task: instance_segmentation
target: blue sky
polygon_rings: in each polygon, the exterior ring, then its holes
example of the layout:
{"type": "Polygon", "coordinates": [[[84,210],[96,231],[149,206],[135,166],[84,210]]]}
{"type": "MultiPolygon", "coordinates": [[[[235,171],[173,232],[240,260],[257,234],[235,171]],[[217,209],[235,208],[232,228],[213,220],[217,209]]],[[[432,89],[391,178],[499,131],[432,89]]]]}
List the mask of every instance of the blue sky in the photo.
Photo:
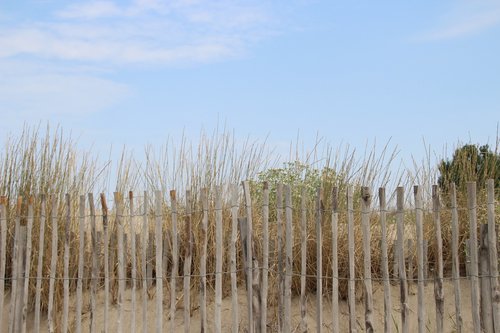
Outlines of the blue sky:
{"type": "Polygon", "coordinates": [[[110,144],[141,150],[144,145],[163,143],[167,137],[179,137],[183,131],[188,138],[196,139],[201,129],[209,131],[223,123],[239,137],[265,138],[283,152],[299,133],[306,146],[311,146],[318,135],[334,145],[341,142],[360,149],[375,139],[382,144],[389,140],[400,149],[402,158],[424,156],[423,140],[439,153],[445,145],[454,146],[458,141],[495,144],[500,111],[500,1],[330,1],[296,0],[285,1],[177,0],[85,1],[22,0],[3,2],[0,7],[0,144],[9,133],[18,133],[24,125],[47,121],[58,124],[78,137],[82,145],[104,152],[110,144]]]}

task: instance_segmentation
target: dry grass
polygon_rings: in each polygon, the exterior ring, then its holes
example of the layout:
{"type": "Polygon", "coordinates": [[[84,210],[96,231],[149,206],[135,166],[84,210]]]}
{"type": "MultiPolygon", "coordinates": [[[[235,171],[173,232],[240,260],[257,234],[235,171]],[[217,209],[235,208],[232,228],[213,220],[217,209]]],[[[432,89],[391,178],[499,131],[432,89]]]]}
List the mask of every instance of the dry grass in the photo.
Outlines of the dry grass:
{"type": "MultiPolygon", "coordinates": [[[[20,137],[10,139],[0,153],[0,194],[8,198],[7,213],[8,219],[7,276],[11,275],[11,253],[14,230],[15,201],[18,196],[23,196],[22,216],[27,214],[26,198],[46,194],[56,201],[57,216],[65,216],[64,194],[71,194],[72,223],[70,272],[73,278],[77,276],[77,251],[78,245],[77,208],[78,196],[87,193],[108,192],[113,181],[115,191],[123,193],[135,189],[137,213],[142,211],[143,198],[140,190],[145,189],[151,194],[157,189],[163,193],[163,222],[167,237],[171,229],[170,203],[167,197],[170,189],[177,189],[179,204],[179,241],[182,267],[182,253],[187,238],[183,226],[186,220],[185,190],[189,190],[193,193],[192,219],[194,235],[193,274],[198,274],[201,251],[201,223],[202,215],[199,197],[202,188],[209,189],[211,203],[208,236],[207,272],[215,272],[215,241],[215,221],[213,209],[214,186],[222,185],[225,194],[229,185],[250,178],[252,188],[254,227],[257,256],[261,258],[262,240],[262,181],[269,181],[271,192],[270,223],[271,254],[270,263],[270,300],[274,300],[277,282],[276,252],[276,183],[287,183],[293,187],[294,261],[294,272],[300,273],[300,194],[304,186],[307,190],[307,275],[316,276],[315,209],[315,193],[318,186],[323,188],[323,275],[331,276],[331,235],[332,188],[337,187],[340,193],[338,243],[340,278],[348,278],[346,210],[345,189],[351,185],[355,192],[355,212],[356,275],[361,278],[362,266],[362,239],[360,223],[360,192],[362,186],[369,186],[375,193],[379,186],[387,187],[389,207],[394,206],[394,194],[389,191],[399,185],[406,188],[408,194],[412,193],[411,185],[416,181],[426,186],[436,177],[435,168],[415,166],[412,170],[401,168],[396,172],[397,151],[387,144],[379,151],[376,146],[368,147],[363,159],[357,159],[355,152],[347,147],[334,149],[327,145],[318,144],[311,152],[300,153],[297,147],[284,167],[276,167],[282,160],[263,142],[245,141],[237,144],[235,136],[224,130],[210,135],[202,134],[199,145],[194,146],[184,138],[176,146],[170,141],[161,148],[146,147],[144,162],[124,151],[114,173],[111,163],[100,165],[97,157],[92,157],[91,153],[78,151],[75,142],[58,128],[54,130],[26,128],[20,137]]],[[[378,199],[374,194],[372,202],[372,263],[374,278],[380,277],[380,230],[377,213],[378,199]]],[[[444,209],[442,213],[442,225],[445,267],[448,272],[451,266],[451,249],[450,210],[444,209]]],[[[229,196],[223,198],[224,253],[229,253],[229,238],[231,231],[229,196]]],[[[433,250],[434,232],[431,211],[424,215],[425,238],[429,240],[429,261],[432,268],[435,255],[433,250]]],[[[45,229],[44,262],[44,277],[49,274],[52,225],[48,224],[45,229]]],[[[33,231],[33,252],[30,276],[36,276],[39,233],[37,217],[33,231]]],[[[59,258],[57,276],[62,276],[64,223],[60,220],[58,225],[59,241],[59,258]]],[[[405,223],[412,234],[415,220],[411,204],[414,200],[407,194],[405,223]]],[[[468,235],[467,211],[460,210],[461,250],[468,235]]],[[[390,263],[393,259],[391,239],[395,239],[395,217],[393,212],[388,215],[390,263]]],[[[42,309],[46,309],[48,301],[48,280],[44,280],[42,288],[42,309]]],[[[62,305],[62,283],[57,283],[56,308],[62,305]]],[[[300,279],[297,275],[292,282],[293,293],[300,293],[300,279]]],[[[310,278],[307,283],[308,292],[316,292],[316,279],[310,278]]],[[[149,210],[150,232],[154,230],[154,210],[149,210]]],[[[486,214],[485,205],[480,205],[479,221],[484,221],[486,214]]],[[[346,281],[342,280],[340,286],[343,298],[347,293],[346,281]]],[[[35,215],[40,216],[40,200],[35,199],[35,215]]],[[[466,207],[464,193],[459,193],[460,207],[466,207]]],[[[480,189],[478,203],[485,203],[485,193],[480,189]]],[[[225,273],[223,285],[230,287],[230,275],[225,273]]],[[[332,288],[327,279],[323,291],[328,294],[332,288]]],[[[214,276],[208,278],[209,292],[214,285],[214,276]]],[[[229,262],[226,257],[222,271],[229,271],[229,262]]],[[[34,296],[36,280],[30,284],[30,293],[34,296]]],[[[241,248],[238,241],[238,262],[241,263],[241,248]]],[[[52,214],[52,205],[47,205],[47,216],[52,214]]],[[[192,286],[198,286],[198,278],[192,278],[192,286]]],[[[115,230],[115,220],[111,218],[111,230],[115,230]]],[[[90,267],[90,256],[86,256],[86,267],[90,267]]],[[[136,217],[132,223],[141,223],[141,217],[136,217]]],[[[167,263],[170,271],[171,258],[169,253],[167,263]]],[[[447,198],[443,195],[443,205],[447,207],[447,198]]],[[[153,207],[154,198],[150,198],[149,207],[153,207]]],[[[462,250],[461,263],[466,261],[462,250]]],[[[76,282],[72,281],[71,288],[76,288],[76,282]]],[[[242,279],[244,275],[240,271],[237,276],[242,279]]],[[[117,247],[112,245],[112,256],[117,247]]],[[[24,217],[20,224],[27,224],[24,217]]],[[[141,268],[140,255],[137,264],[141,268]]]]}

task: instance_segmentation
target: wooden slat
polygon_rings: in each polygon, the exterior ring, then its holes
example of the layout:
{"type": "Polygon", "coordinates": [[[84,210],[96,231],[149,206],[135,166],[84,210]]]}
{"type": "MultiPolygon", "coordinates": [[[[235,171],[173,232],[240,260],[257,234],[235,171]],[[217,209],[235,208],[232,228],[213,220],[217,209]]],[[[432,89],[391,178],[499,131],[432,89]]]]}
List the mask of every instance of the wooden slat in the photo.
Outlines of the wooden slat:
{"type": "Polygon", "coordinates": [[[332,190],[332,255],[332,325],[332,329],[333,333],[340,333],[339,324],[339,281],[338,258],[338,218],[338,187],[333,187],[332,190]]]}
{"type": "Polygon", "coordinates": [[[277,300],[278,306],[278,331],[282,332],[283,327],[284,305],[284,278],[283,271],[284,267],[283,262],[283,210],[284,212],[283,203],[283,186],[281,183],[277,185],[277,191],[276,195],[277,201],[277,244],[276,248],[277,254],[277,262],[278,294],[277,300]]]}
{"type": "Polygon", "coordinates": [[[462,331],[463,321],[461,313],[461,299],[460,276],[459,248],[459,237],[458,214],[456,192],[456,188],[453,182],[450,187],[451,206],[452,220],[451,218],[452,245],[451,243],[452,251],[452,270],[453,282],[455,298],[455,328],[457,333],[461,333],[462,331]]]}
{"type": "Polygon", "coordinates": [[[435,283],[434,292],[436,308],[436,332],[443,332],[444,326],[444,302],[443,279],[443,256],[442,239],[441,230],[440,207],[439,189],[437,185],[433,185],[432,188],[433,210],[436,241],[437,265],[437,269],[435,279],[434,278],[435,283]]]}
{"type": "Polygon", "coordinates": [[[76,333],[81,333],[82,312],[83,296],[83,282],[84,260],[84,250],[85,242],[84,236],[85,228],[84,230],[85,218],[85,196],[81,194],[79,202],[79,244],[78,267],[78,272],[76,304],[76,316],[75,320],[76,328],[76,333]]]}
{"type": "Polygon", "coordinates": [[[163,278],[161,275],[163,271],[162,264],[163,243],[162,238],[162,191],[155,191],[155,237],[156,255],[155,259],[156,277],[156,332],[159,333],[163,332],[163,278]]]}
{"type": "Polygon", "coordinates": [[[417,250],[417,273],[418,295],[418,308],[417,312],[418,320],[418,329],[419,333],[424,333],[426,329],[425,307],[424,303],[425,299],[424,290],[424,247],[423,224],[423,213],[422,190],[420,186],[415,186],[414,189],[415,204],[416,224],[417,250]]]}
{"type": "Polygon", "coordinates": [[[267,310],[268,288],[269,262],[269,190],[268,183],[264,181],[263,188],[262,221],[263,245],[263,259],[261,299],[262,304],[261,325],[261,332],[264,333],[267,331],[267,310]]]}
{"type": "Polygon", "coordinates": [[[500,332],[500,287],[498,281],[498,259],[497,244],[498,240],[495,225],[496,227],[495,208],[495,185],[493,179],[487,179],[487,199],[488,237],[489,259],[489,266],[491,278],[491,293],[493,317],[494,325],[496,332],[500,332]]]}
{"type": "Polygon", "coordinates": [[[471,307],[474,333],[481,333],[480,312],[480,301],[478,275],[478,255],[477,250],[478,246],[477,239],[478,241],[477,232],[477,219],[476,182],[468,182],[467,185],[469,219],[470,241],[470,270],[471,292],[471,307]]]}
{"type": "Polygon", "coordinates": [[[58,221],[57,206],[57,202],[56,198],[51,196],[50,199],[51,209],[52,207],[51,216],[52,237],[51,240],[51,260],[50,269],[49,292],[48,302],[47,319],[48,329],[49,333],[55,333],[54,312],[54,300],[56,276],[57,271],[58,253],[58,221]]]}
{"type": "MultiPolygon", "coordinates": [[[[252,207],[250,194],[250,190],[248,181],[243,181],[242,184],[244,192],[245,204],[245,209],[247,217],[247,240],[246,244],[247,258],[246,262],[247,274],[247,285],[248,307],[248,332],[253,333],[255,330],[253,302],[253,268],[252,255],[253,251],[252,242],[252,234],[253,230],[252,217],[252,207]]],[[[259,323],[259,329],[260,327],[260,321],[259,323]]]]}
{"type": "Polygon", "coordinates": [[[24,296],[24,283],[28,273],[26,273],[25,267],[26,261],[26,256],[27,234],[27,225],[20,225],[19,232],[20,230],[18,261],[17,265],[18,269],[17,275],[20,283],[22,283],[18,288],[16,296],[15,313],[15,317],[14,332],[23,332],[23,322],[24,296]]]}
{"type": "Polygon", "coordinates": [[[489,267],[488,231],[488,227],[487,224],[480,224],[479,244],[479,276],[481,299],[480,297],[481,307],[481,319],[482,331],[485,333],[494,333],[493,320],[491,290],[491,283],[489,267]]]}
{"type": "Polygon", "coordinates": [[[373,292],[371,272],[371,242],[370,219],[371,210],[370,210],[372,195],[369,187],[362,187],[362,216],[361,220],[363,233],[363,243],[364,265],[364,281],[363,279],[364,287],[365,313],[365,332],[374,332],[373,313],[373,292]]]}
{"type": "Polygon", "coordinates": [[[66,216],[65,224],[64,245],[64,255],[63,290],[64,295],[63,298],[63,309],[62,332],[64,333],[68,332],[69,326],[69,270],[70,248],[70,243],[69,245],[70,237],[71,209],[71,205],[70,194],[65,194],[66,216]]]}
{"type": "Polygon", "coordinates": [[[4,302],[5,284],[6,257],[7,246],[7,214],[6,209],[7,203],[7,199],[5,196],[1,196],[0,199],[0,259],[0,323],[3,323],[4,302]]]}
{"type": "Polygon", "coordinates": [[[409,333],[409,316],[408,293],[408,287],[406,275],[405,261],[404,246],[404,187],[397,187],[397,214],[396,218],[397,222],[397,248],[399,264],[398,267],[400,283],[400,293],[401,311],[402,333],[409,333]]]}
{"type": "Polygon", "coordinates": [[[286,256],[285,259],[285,284],[284,307],[285,322],[283,327],[285,332],[291,332],[292,306],[291,291],[293,259],[292,255],[293,243],[292,220],[292,196],[291,189],[290,185],[285,185],[284,189],[285,191],[285,242],[286,242],[285,249],[286,256]]]}
{"type": "Polygon", "coordinates": [[[32,242],[32,234],[34,215],[34,197],[30,196],[28,204],[27,230],[26,246],[25,247],[26,251],[24,272],[24,286],[22,306],[22,332],[25,333],[27,328],[27,322],[29,294],[29,289],[31,266],[32,242]]]}
{"type": "Polygon", "coordinates": [[[323,328],[323,276],[322,278],[323,271],[323,267],[322,250],[323,246],[322,229],[322,222],[323,206],[322,197],[323,195],[321,187],[317,189],[316,206],[316,267],[316,276],[317,289],[316,292],[316,330],[318,333],[322,332],[323,328]]]}
{"type": "Polygon", "coordinates": [[[125,285],[126,283],[125,278],[124,241],[123,213],[124,212],[123,205],[123,197],[122,193],[118,192],[114,192],[114,199],[116,208],[115,213],[115,223],[117,227],[117,231],[118,271],[118,294],[117,299],[118,315],[117,328],[118,332],[123,332],[124,324],[124,316],[123,301],[125,290],[125,285]]]}
{"type": "Polygon", "coordinates": [[[91,274],[91,281],[90,304],[90,332],[92,333],[97,332],[96,314],[97,306],[97,289],[98,271],[99,267],[98,257],[100,254],[97,237],[96,228],[96,214],[93,194],[88,192],[88,198],[90,213],[91,242],[92,263],[91,274]]]}
{"type": "Polygon", "coordinates": [[[232,221],[231,232],[231,237],[230,252],[231,260],[231,291],[232,313],[232,332],[235,333],[239,332],[239,307],[238,302],[237,279],[237,268],[236,245],[237,241],[238,219],[238,184],[233,184],[231,187],[231,217],[232,221]]]}
{"type": "Polygon", "coordinates": [[[9,333],[13,333],[15,331],[16,315],[16,304],[18,292],[19,274],[18,276],[19,269],[18,264],[20,247],[19,249],[20,242],[19,238],[20,238],[19,232],[21,215],[22,211],[22,198],[20,195],[17,200],[16,210],[15,225],[14,241],[13,245],[12,266],[11,273],[12,277],[11,290],[10,306],[9,319],[9,333]]]}
{"type": "Polygon", "coordinates": [[[149,228],[148,221],[148,195],[146,191],[144,191],[143,196],[142,228],[141,229],[141,262],[142,284],[142,332],[147,332],[148,330],[147,309],[148,297],[147,290],[148,292],[147,269],[147,256],[149,228]]]}
{"type": "Polygon", "coordinates": [[[307,301],[306,297],[307,267],[307,212],[306,201],[307,189],[303,186],[301,193],[301,229],[300,227],[301,235],[301,281],[300,304],[301,322],[300,327],[300,332],[305,333],[308,331],[307,322],[307,301]]]}
{"type": "Polygon", "coordinates": [[[202,251],[200,259],[200,281],[201,279],[200,288],[200,321],[201,319],[200,328],[200,332],[205,332],[208,330],[207,321],[207,293],[206,284],[207,280],[206,271],[207,256],[208,238],[208,218],[209,209],[208,192],[207,188],[202,188],[201,193],[201,199],[203,214],[201,226],[201,232],[202,251]]]}
{"type": "Polygon", "coordinates": [[[101,201],[102,213],[102,219],[104,239],[104,245],[103,243],[104,251],[104,315],[103,319],[104,323],[104,333],[109,331],[109,302],[109,288],[110,282],[109,275],[109,236],[108,213],[108,209],[104,193],[101,193],[100,197],[101,201]]]}
{"type": "Polygon", "coordinates": [[[184,327],[185,333],[190,333],[191,302],[190,304],[191,295],[190,297],[191,281],[191,272],[192,258],[193,244],[192,221],[192,202],[191,191],[187,190],[186,193],[186,210],[185,231],[185,235],[186,239],[185,244],[185,255],[183,271],[184,276],[183,280],[184,300],[184,327]]]}
{"type": "Polygon", "coordinates": [[[176,304],[177,300],[176,295],[176,283],[178,272],[178,262],[179,258],[178,251],[178,239],[177,216],[177,208],[176,191],[171,189],[170,194],[171,208],[172,230],[172,268],[170,284],[170,332],[176,332],[175,324],[175,320],[176,304]]]}
{"type": "MultiPolygon", "coordinates": [[[[35,294],[35,317],[34,328],[36,332],[40,332],[40,308],[41,296],[43,277],[43,268],[44,248],[46,217],[46,199],[45,195],[41,195],[40,198],[41,204],[40,202],[41,210],[40,214],[39,237],[38,255],[37,266],[37,276],[35,294]]],[[[0,309],[0,313],[2,310],[3,305],[0,309]]],[[[0,318],[0,322],[2,322],[1,317],[0,318]]],[[[0,273],[0,278],[2,277],[0,273]]]]}
{"type": "Polygon", "coordinates": [[[387,238],[387,230],[386,221],[387,217],[386,196],[385,188],[380,187],[379,190],[379,206],[380,216],[379,214],[381,229],[381,254],[382,276],[384,288],[384,333],[392,333],[392,307],[391,288],[389,278],[388,257],[387,238]]]}
{"type": "Polygon", "coordinates": [[[137,232],[135,214],[134,196],[132,191],[129,191],[129,213],[128,222],[131,241],[131,277],[132,289],[131,300],[132,306],[131,321],[130,332],[135,333],[136,327],[136,302],[137,268],[137,264],[136,260],[137,256],[136,251],[136,240],[137,232]]]}
{"type": "Polygon", "coordinates": [[[353,190],[351,186],[347,186],[347,208],[348,236],[348,252],[349,270],[348,293],[349,321],[349,329],[351,333],[357,332],[356,321],[356,313],[355,306],[356,302],[355,297],[355,255],[354,232],[354,220],[353,197],[353,190]]]}
{"type": "Polygon", "coordinates": [[[223,245],[222,220],[222,195],[220,186],[217,186],[215,190],[215,215],[216,237],[216,261],[215,284],[215,317],[214,315],[215,323],[215,332],[222,332],[222,320],[221,316],[222,306],[222,273],[223,255],[222,251],[223,245]]]}

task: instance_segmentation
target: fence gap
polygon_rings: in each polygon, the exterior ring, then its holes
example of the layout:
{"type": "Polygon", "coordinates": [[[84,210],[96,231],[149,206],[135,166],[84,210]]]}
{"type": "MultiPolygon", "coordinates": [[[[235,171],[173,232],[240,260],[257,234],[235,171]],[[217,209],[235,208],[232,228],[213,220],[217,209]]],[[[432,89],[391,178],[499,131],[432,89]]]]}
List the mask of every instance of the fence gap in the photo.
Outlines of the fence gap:
{"type": "MultiPolygon", "coordinates": [[[[235,333],[239,332],[239,307],[238,302],[237,279],[237,261],[236,253],[238,221],[238,184],[232,184],[230,189],[231,193],[231,231],[230,254],[231,287],[232,316],[232,332],[235,333]]],[[[263,296],[263,302],[265,302],[265,298],[263,296]]],[[[266,287],[267,283],[263,286],[266,287]]],[[[265,233],[264,238],[265,240],[265,233]]]]}
{"type": "Polygon", "coordinates": [[[206,292],[207,294],[206,285],[207,280],[206,273],[207,247],[208,247],[208,209],[209,211],[208,193],[207,188],[201,188],[201,199],[203,214],[201,226],[202,236],[201,235],[202,247],[202,253],[200,259],[200,305],[201,332],[206,332],[208,328],[207,325],[207,321],[206,292]]]}

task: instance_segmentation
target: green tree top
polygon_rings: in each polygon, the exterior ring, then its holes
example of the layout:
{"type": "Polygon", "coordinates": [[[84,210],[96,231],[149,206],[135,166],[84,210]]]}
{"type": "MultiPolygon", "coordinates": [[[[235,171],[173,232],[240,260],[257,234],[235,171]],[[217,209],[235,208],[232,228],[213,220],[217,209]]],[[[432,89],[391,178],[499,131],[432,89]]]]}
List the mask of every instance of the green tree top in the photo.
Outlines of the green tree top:
{"type": "Polygon", "coordinates": [[[476,181],[478,188],[484,188],[486,179],[494,179],[495,183],[495,188],[500,188],[500,155],[491,151],[488,145],[479,146],[468,144],[456,149],[451,160],[442,160],[438,167],[440,175],[438,181],[440,188],[445,192],[447,192],[451,183],[455,183],[458,189],[464,189],[467,181],[476,181]]]}

